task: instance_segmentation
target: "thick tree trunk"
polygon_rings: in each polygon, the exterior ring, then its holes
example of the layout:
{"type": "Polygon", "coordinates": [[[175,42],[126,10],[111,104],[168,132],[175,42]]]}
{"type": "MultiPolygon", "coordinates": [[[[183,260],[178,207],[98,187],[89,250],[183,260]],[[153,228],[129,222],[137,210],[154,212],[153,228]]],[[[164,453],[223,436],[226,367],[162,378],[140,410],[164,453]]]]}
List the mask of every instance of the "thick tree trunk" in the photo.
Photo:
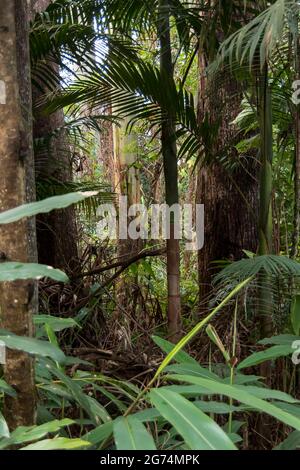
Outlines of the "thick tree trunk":
{"type": "MultiPolygon", "coordinates": [[[[179,241],[175,236],[176,231],[175,227],[174,214],[171,214],[170,223],[169,239],[167,241],[167,266],[168,300],[167,312],[168,320],[168,328],[170,339],[176,340],[179,334],[181,321],[180,275],[180,250],[179,241]]],[[[170,209],[173,205],[179,203],[178,174],[177,155],[176,136],[174,120],[172,115],[168,115],[162,124],[161,144],[164,168],[166,203],[170,209]]],[[[161,73],[173,77],[174,72],[172,62],[169,13],[169,4],[168,0],[160,0],[158,33],[160,42],[160,63],[161,73]]]]}
{"type": "Polygon", "coordinates": [[[233,77],[221,72],[217,81],[215,76],[211,82],[205,76],[205,62],[204,57],[201,53],[199,61],[199,120],[202,120],[208,112],[211,124],[219,123],[218,133],[213,146],[212,153],[212,159],[228,146],[232,157],[241,160],[234,172],[227,171],[220,163],[215,163],[199,165],[196,198],[197,204],[205,204],[205,246],[199,251],[198,260],[201,310],[206,310],[212,289],[212,279],[218,269],[213,263],[214,261],[230,259],[237,260],[243,257],[243,250],[257,252],[258,242],[257,224],[258,210],[258,171],[256,160],[253,155],[249,157],[238,156],[234,139],[237,129],[231,124],[240,111],[241,94],[238,86],[233,77]]]}
{"type": "MultiPolygon", "coordinates": [[[[32,147],[32,130],[30,68],[28,33],[28,17],[27,3],[22,0],[1,0],[0,5],[0,80],[4,83],[6,99],[1,100],[0,109],[0,159],[1,163],[0,184],[0,211],[4,211],[25,203],[33,199],[34,192],[34,167],[32,147]]],[[[35,403],[34,370],[33,360],[26,353],[8,350],[7,363],[4,368],[5,379],[17,392],[17,398],[6,397],[4,411],[9,427],[13,429],[21,425],[32,425],[35,421],[35,403]]],[[[31,336],[33,331],[32,320],[32,314],[36,312],[37,306],[37,291],[35,282],[21,281],[10,283],[1,283],[0,288],[1,327],[23,336],[31,336]]],[[[35,226],[34,221],[25,219],[13,224],[0,226],[0,249],[3,259],[24,262],[36,262],[36,249],[35,226]]]]}
{"type": "MultiPolygon", "coordinates": [[[[291,255],[292,258],[296,258],[299,253],[300,222],[300,109],[298,104],[295,111],[295,153],[294,176],[294,214],[292,242],[291,255]]],[[[300,80],[300,60],[299,56],[300,50],[300,35],[298,23],[299,17],[299,11],[295,15],[294,21],[296,26],[296,33],[294,39],[294,46],[295,68],[295,76],[296,80],[300,80]]]]}

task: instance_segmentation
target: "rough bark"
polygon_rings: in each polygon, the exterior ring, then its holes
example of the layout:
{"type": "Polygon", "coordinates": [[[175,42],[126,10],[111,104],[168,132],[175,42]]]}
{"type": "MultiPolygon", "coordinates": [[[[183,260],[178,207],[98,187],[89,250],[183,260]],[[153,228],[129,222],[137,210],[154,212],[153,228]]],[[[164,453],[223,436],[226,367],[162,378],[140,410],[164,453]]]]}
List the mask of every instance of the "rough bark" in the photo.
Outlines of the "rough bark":
{"type": "MultiPolygon", "coordinates": [[[[25,203],[33,199],[34,193],[34,166],[32,146],[32,130],[30,68],[28,33],[28,14],[27,3],[22,0],[3,0],[0,4],[0,80],[4,81],[6,92],[6,99],[0,105],[0,159],[1,163],[0,184],[0,208],[1,212],[25,203]]],[[[7,363],[4,368],[5,379],[17,392],[17,398],[5,397],[4,413],[10,429],[23,425],[32,425],[35,421],[35,402],[34,369],[33,360],[26,353],[15,351],[8,351],[7,358],[7,363]]],[[[37,309],[37,290],[35,282],[21,281],[2,283],[0,287],[1,327],[23,336],[31,336],[33,332],[32,315],[37,309]]],[[[7,260],[25,262],[36,262],[36,241],[34,220],[25,219],[16,223],[0,226],[0,248],[2,259],[7,260]]]]}
{"type": "Polygon", "coordinates": [[[241,95],[239,86],[232,76],[227,73],[220,73],[218,79],[208,80],[204,73],[206,63],[202,53],[199,62],[199,120],[203,119],[206,113],[209,113],[210,124],[214,125],[218,119],[219,127],[212,149],[212,164],[199,165],[196,198],[197,204],[205,204],[205,246],[199,251],[198,262],[200,293],[200,302],[201,308],[205,309],[212,290],[212,279],[218,269],[212,262],[219,260],[237,260],[243,257],[243,250],[256,252],[258,244],[257,222],[258,212],[258,170],[255,155],[239,156],[234,146],[237,129],[231,124],[240,111],[241,95]],[[214,162],[216,156],[222,154],[225,148],[230,158],[239,158],[241,163],[233,173],[227,170],[219,163],[214,162]]]}
{"type": "MultiPolygon", "coordinates": [[[[292,240],[291,257],[296,258],[299,253],[300,222],[300,110],[298,104],[295,111],[295,153],[294,176],[294,214],[293,229],[292,240]]],[[[295,76],[296,80],[300,80],[300,61],[299,57],[300,49],[300,34],[298,25],[299,13],[297,12],[295,16],[294,20],[296,24],[296,30],[297,32],[294,39],[295,72],[295,76]]]]}

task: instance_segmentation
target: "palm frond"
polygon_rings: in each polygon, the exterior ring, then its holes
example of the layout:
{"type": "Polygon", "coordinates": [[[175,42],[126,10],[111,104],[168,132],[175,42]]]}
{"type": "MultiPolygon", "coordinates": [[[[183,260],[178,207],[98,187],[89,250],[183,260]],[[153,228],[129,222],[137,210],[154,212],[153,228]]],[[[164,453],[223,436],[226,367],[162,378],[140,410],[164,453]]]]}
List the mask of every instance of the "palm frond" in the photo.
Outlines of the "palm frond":
{"type": "Polygon", "coordinates": [[[61,181],[53,177],[49,178],[39,178],[36,183],[37,189],[37,199],[42,200],[49,197],[61,195],[74,192],[97,191],[98,194],[88,199],[77,204],[77,206],[85,215],[88,219],[96,215],[98,207],[102,204],[113,203],[115,199],[115,194],[113,193],[108,185],[102,184],[92,181],[61,181]]]}
{"type": "Polygon", "coordinates": [[[263,273],[273,277],[284,276],[291,277],[300,276],[300,263],[285,256],[269,255],[265,255],[261,256],[256,256],[252,258],[243,259],[230,264],[226,267],[215,277],[214,282],[215,283],[231,281],[238,282],[257,275],[263,273]]]}
{"type": "Polygon", "coordinates": [[[299,11],[299,5],[289,0],[277,0],[247,24],[224,41],[221,46],[219,52],[216,62],[213,66],[218,66],[228,60],[231,65],[235,63],[242,65],[246,63],[251,67],[257,62],[257,55],[259,55],[261,68],[265,62],[270,58],[277,44],[281,41],[288,23],[288,16],[293,12],[299,11]]]}

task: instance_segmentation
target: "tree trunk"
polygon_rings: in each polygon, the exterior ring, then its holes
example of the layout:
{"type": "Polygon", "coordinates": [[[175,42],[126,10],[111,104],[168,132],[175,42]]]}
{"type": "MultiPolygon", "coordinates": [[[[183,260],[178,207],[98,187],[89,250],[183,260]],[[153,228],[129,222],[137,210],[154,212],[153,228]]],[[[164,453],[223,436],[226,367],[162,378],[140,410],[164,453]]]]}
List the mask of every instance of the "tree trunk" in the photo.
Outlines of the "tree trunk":
{"type": "MultiPolygon", "coordinates": [[[[292,258],[297,258],[299,251],[300,222],[300,112],[299,105],[296,105],[295,116],[295,153],[294,176],[294,214],[292,242],[291,255],[292,258]]],[[[293,18],[295,25],[294,42],[295,72],[295,76],[296,80],[300,80],[300,60],[299,56],[300,50],[300,38],[298,22],[299,18],[299,13],[300,12],[296,11],[293,18]]]]}
{"type": "Polygon", "coordinates": [[[220,260],[237,260],[243,257],[243,250],[257,252],[258,240],[257,226],[258,186],[257,178],[258,172],[257,165],[253,155],[245,158],[238,154],[234,146],[237,129],[231,123],[239,113],[242,94],[238,84],[228,73],[220,72],[218,76],[209,81],[205,75],[206,62],[202,52],[199,57],[199,121],[208,116],[212,128],[218,121],[219,127],[211,150],[212,164],[199,164],[197,187],[196,202],[205,206],[205,243],[203,249],[199,251],[198,258],[199,283],[200,291],[200,306],[202,311],[206,310],[212,289],[212,279],[219,269],[211,263],[220,260]],[[215,157],[226,149],[231,158],[236,159],[237,167],[233,172],[225,169],[223,165],[215,161],[215,157]]]}
{"type": "MultiPolygon", "coordinates": [[[[32,200],[34,195],[34,167],[32,145],[32,131],[30,65],[28,35],[28,14],[27,3],[22,0],[2,0],[0,4],[0,80],[4,82],[6,99],[2,100],[0,106],[0,159],[1,163],[0,184],[0,210],[4,211],[20,205],[32,200]]],[[[32,425],[35,421],[35,396],[33,359],[23,352],[8,351],[7,363],[4,367],[5,380],[17,391],[17,398],[5,397],[4,413],[10,429],[23,425],[32,425]]],[[[37,309],[37,290],[35,282],[27,281],[3,282],[0,287],[1,327],[21,336],[31,336],[33,332],[32,315],[37,309]]],[[[36,262],[37,258],[34,220],[25,219],[15,223],[0,226],[0,249],[2,259],[23,262],[36,262]]]]}
{"type": "MultiPolygon", "coordinates": [[[[79,270],[80,265],[78,256],[76,219],[74,206],[66,209],[54,211],[49,214],[40,214],[37,218],[37,233],[39,262],[43,264],[47,264],[65,271],[71,273],[79,270]]],[[[62,130],[59,135],[52,137],[48,149],[36,150],[35,154],[36,170],[37,177],[42,179],[53,178],[60,183],[68,182],[72,181],[73,176],[72,171],[70,149],[66,133],[62,130]]],[[[43,114],[43,109],[35,107],[35,115],[33,132],[35,139],[49,139],[54,130],[64,127],[64,114],[62,110],[49,115],[43,114]]],[[[31,16],[46,9],[52,0],[32,0],[31,7],[31,16]]],[[[34,88],[33,93],[33,100],[34,106],[44,95],[40,88],[34,88]]],[[[56,68],[58,73],[58,67],[50,61],[49,66],[56,68]]]]}
{"type": "MultiPolygon", "coordinates": [[[[126,134],[127,121],[125,120],[120,128],[116,126],[113,127],[114,159],[114,190],[118,195],[127,197],[128,210],[133,204],[140,204],[140,190],[139,171],[134,165],[137,159],[137,137],[134,133],[126,134]]],[[[132,302],[133,300],[134,282],[130,282],[127,278],[121,276],[118,281],[116,287],[116,299],[117,307],[115,313],[117,318],[123,318],[126,324],[127,318],[124,318],[124,312],[128,312],[129,315],[133,315],[136,307],[132,302]]],[[[118,258],[125,261],[139,253],[142,247],[142,239],[133,240],[128,234],[127,239],[118,238],[118,258]]],[[[126,222],[127,228],[134,217],[119,213],[119,217],[126,217],[126,222]]],[[[127,334],[130,335],[130,327],[127,334]]]]}
{"type": "MultiPolygon", "coordinates": [[[[167,311],[169,338],[176,341],[179,335],[181,319],[180,277],[180,250],[179,241],[175,236],[176,231],[175,226],[174,214],[171,213],[170,224],[169,237],[167,241],[167,271],[168,293],[168,302],[167,311]]],[[[173,116],[169,114],[162,123],[161,142],[161,146],[163,158],[165,185],[165,195],[166,203],[169,208],[174,204],[179,204],[177,152],[175,126],[173,116]]],[[[160,66],[162,74],[172,77],[174,73],[172,61],[170,31],[169,4],[168,0],[160,0],[159,15],[159,24],[158,31],[160,43],[160,66]]]]}
{"type": "MultiPolygon", "coordinates": [[[[77,230],[75,212],[74,206],[66,209],[54,211],[48,214],[39,214],[37,218],[37,230],[39,263],[46,264],[61,269],[69,273],[79,270],[79,262],[77,244],[77,230]]],[[[40,183],[52,178],[61,183],[72,181],[72,170],[70,160],[70,150],[66,134],[62,131],[59,136],[53,137],[47,152],[37,150],[35,153],[36,171],[36,177],[40,179],[40,183]]],[[[64,126],[64,115],[62,111],[58,111],[51,115],[44,115],[36,110],[35,115],[33,134],[35,139],[40,138],[47,138],[56,129],[64,126]]],[[[42,95],[35,89],[32,97],[36,102],[42,95]]]]}
{"type": "MultiPolygon", "coordinates": [[[[259,97],[259,112],[260,134],[261,147],[260,152],[260,197],[259,220],[259,255],[267,255],[273,253],[272,239],[273,233],[272,210],[272,191],[273,187],[272,174],[273,145],[272,130],[272,115],[271,98],[269,85],[268,68],[266,63],[263,71],[258,79],[259,97]]],[[[262,274],[260,278],[259,299],[259,307],[261,338],[270,337],[273,333],[272,306],[272,296],[270,280],[267,275],[262,274]]]]}

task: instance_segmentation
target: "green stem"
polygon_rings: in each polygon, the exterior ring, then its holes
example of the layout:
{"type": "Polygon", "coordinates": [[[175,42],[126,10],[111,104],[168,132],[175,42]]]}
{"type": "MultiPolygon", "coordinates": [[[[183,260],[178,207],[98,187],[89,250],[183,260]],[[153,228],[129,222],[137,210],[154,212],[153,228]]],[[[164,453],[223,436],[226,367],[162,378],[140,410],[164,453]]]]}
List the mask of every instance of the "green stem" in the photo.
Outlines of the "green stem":
{"type": "MultiPolygon", "coordinates": [[[[233,323],[233,335],[232,354],[230,372],[230,385],[234,385],[234,375],[236,359],[236,354],[237,332],[237,318],[238,302],[238,298],[236,301],[234,316],[233,323]]],[[[228,428],[228,432],[231,433],[232,431],[233,412],[231,410],[229,414],[228,428]]],[[[234,399],[230,398],[229,404],[232,409],[233,404],[233,400],[234,399]]]]}

